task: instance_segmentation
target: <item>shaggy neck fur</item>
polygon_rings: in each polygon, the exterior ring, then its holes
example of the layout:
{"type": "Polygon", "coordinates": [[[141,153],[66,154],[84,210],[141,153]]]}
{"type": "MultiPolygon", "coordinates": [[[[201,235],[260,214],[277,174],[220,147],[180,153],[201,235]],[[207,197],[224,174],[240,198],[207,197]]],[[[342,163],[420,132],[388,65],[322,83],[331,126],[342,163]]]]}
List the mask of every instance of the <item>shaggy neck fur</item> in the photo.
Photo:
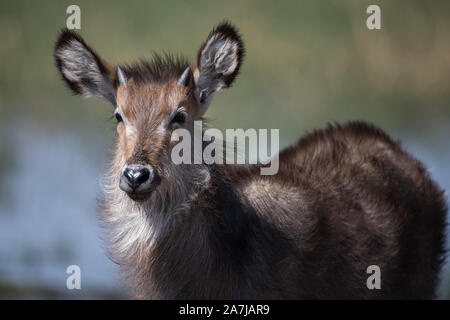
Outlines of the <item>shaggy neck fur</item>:
{"type": "MultiPolygon", "coordinates": [[[[133,201],[118,187],[117,172],[113,166],[105,188],[106,198],[102,219],[108,222],[112,246],[110,251],[112,259],[119,264],[127,281],[131,284],[137,297],[148,298],[219,297],[235,297],[239,289],[239,277],[245,276],[239,265],[244,262],[241,257],[250,256],[248,252],[252,242],[245,238],[252,234],[249,230],[258,226],[244,202],[240,199],[224,174],[224,169],[217,166],[195,165],[179,165],[164,170],[176,170],[168,176],[179,177],[176,181],[163,183],[155,190],[149,200],[141,203],[133,201]],[[223,286],[219,290],[212,283],[223,286]],[[210,293],[208,288],[215,288],[210,293]]],[[[120,165],[122,161],[114,161],[120,165]]]]}

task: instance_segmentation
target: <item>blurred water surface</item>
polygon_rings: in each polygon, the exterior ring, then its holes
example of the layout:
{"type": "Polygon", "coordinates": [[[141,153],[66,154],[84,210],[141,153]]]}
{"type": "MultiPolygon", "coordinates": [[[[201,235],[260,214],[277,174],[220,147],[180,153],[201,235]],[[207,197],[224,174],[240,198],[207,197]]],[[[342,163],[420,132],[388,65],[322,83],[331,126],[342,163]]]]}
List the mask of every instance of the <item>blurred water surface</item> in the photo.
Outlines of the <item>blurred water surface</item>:
{"type": "Polygon", "coordinates": [[[119,288],[113,264],[105,254],[105,242],[101,239],[104,230],[100,227],[96,216],[97,208],[97,199],[101,197],[100,178],[106,162],[105,157],[107,150],[95,137],[86,141],[79,135],[62,130],[51,132],[22,124],[8,132],[8,143],[11,147],[9,156],[14,164],[3,172],[2,181],[3,196],[0,203],[0,282],[53,289],[69,297],[82,297],[91,296],[90,292],[99,290],[106,295],[110,294],[118,296],[125,293],[119,288]],[[66,290],[66,268],[73,264],[80,266],[82,277],[82,290],[78,292],[66,290]]]}

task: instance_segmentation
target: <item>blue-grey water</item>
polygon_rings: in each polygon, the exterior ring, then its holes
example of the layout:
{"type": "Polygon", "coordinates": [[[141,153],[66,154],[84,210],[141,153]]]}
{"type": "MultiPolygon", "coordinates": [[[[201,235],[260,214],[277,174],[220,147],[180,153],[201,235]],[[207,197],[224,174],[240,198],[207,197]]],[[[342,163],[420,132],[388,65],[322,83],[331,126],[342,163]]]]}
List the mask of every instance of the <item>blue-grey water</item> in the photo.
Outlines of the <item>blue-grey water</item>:
{"type": "MultiPolygon", "coordinates": [[[[103,232],[96,218],[97,199],[101,197],[100,179],[107,163],[108,153],[104,138],[88,138],[80,133],[54,130],[50,132],[34,126],[22,125],[13,130],[5,130],[0,143],[0,156],[7,157],[0,169],[0,283],[24,286],[44,287],[60,292],[63,297],[79,297],[79,292],[70,292],[66,287],[66,267],[73,264],[81,267],[81,291],[87,292],[95,290],[102,292],[114,292],[125,297],[125,291],[119,282],[116,267],[106,256],[102,238],[103,232]]],[[[435,180],[446,190],[450,190],[450,149],[426,144],[418,144],[411,138],[404,138],[404,146],[426,164],[435,180]]],[[[442,274],[442,280],[439,296],[443,298],[450,298],[450,267],[447,263],[442,274]]],[[[38,298],[46,296],[36,293],[34,297],[38,298]]],[[[445,137],[437,137],[446,142],[445,137]]]]}
{"type": "Polygon", "coordinates": [[[73,264],[81,267],[81,290],[108,290],[121,291],[114,265],[105,255],[105,243],[101,239],[103,233],[96,218],[97,200],[101,195],[100,178],[105,162],[106,148],[93,138],[89,140],[65,131],[55,132],[47,132],[36,128],[24,126],[17,130],[8,131],[7,143],[10,160],[2,174],[2,196],[0,200],[0,280],[12,283],[50,287],[56,290],[66,290],[66,267],[73,264]]]}

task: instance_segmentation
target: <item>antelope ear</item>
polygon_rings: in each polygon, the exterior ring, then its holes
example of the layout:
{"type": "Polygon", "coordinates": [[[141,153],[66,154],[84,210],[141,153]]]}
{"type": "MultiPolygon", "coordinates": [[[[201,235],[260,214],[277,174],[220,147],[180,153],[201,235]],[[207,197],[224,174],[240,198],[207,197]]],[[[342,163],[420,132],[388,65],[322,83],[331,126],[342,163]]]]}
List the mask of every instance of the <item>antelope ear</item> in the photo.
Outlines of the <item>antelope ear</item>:
{"type": "Polygon", "coordinates": [[[116,103],[116,93],[119,83],[117,73],[114,67],[102,60],[93,49],[89,47],[79,35],[72,31],[64,29],[59,36],[54,47],[54,57],[56,65],[69,88],[76,94],[86,97],[102,97],[114,106],[116,103]]]}
{"type": "Polygon", "coordinates": [[[197,100],[205,110],[211,101],[213,94],[225,88],[230,87],[234,80],[238,74],[244,55],[244,48],[242,40],[237,30],[229,22],[224,22],[212,30],[208,37],[199,50],[197,58],[197,67],[194,73],[195,89],[195,95],[197,100]]]}

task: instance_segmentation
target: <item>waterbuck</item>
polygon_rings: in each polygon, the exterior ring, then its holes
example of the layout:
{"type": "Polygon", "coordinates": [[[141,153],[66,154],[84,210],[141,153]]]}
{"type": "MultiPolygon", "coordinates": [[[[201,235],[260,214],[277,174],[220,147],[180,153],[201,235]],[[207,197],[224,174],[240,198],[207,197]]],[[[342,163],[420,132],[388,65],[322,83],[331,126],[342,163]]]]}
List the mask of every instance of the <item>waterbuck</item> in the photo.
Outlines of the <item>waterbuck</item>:
{"type": "Polygon", "coordinates": [[[172,136],[176,129],[194,130],[194,121],[202,118],[216,93],[232,85],[239,71],[244,55],[244,46],[240,35],[230,23],[224,22],[213,29],[199,50],[195,66],[180,57],[155,54],[151,60],[129,65],[114,66],[107,63],[73,31],[63,30],[56,41],[54,56],[58,68],[70,90],[85,97],[100,97],[112,104],[117,122],[117,145],[105,188],[104,207],[100,216],[110,228],[111,256],[119,265],[138,298],[163,299],[233,299],[426,298],[433,298],[444,253],[444,233],[447,208],[443,192],[430,178],[425,167],[380,129],[362,122],[334,125],[307,135],[279,154],[279,172],[274,175],[260,175],[260,165],[174,164],[170,157],[174,144],[172,136]],[[378,288],[368,287],[368,267],[375,265],[380,270],[378,288]]]}

